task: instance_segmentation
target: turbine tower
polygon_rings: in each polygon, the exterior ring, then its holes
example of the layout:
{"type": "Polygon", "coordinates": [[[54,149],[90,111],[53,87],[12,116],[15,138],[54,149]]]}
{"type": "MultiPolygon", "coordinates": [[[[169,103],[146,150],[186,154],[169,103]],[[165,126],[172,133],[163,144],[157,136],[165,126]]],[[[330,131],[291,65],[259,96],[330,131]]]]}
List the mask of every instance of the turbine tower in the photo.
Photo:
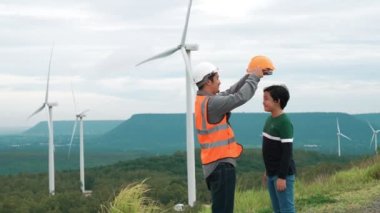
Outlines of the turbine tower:
{"type": "Polygon", "coordinates": [[[188,191],[188,202],[189,206],[193,207],[196,200],[195,170],[194,149],[194,136],[193,121],[192,96],[191,89],[193,85],[192,82],[192,73],[191,60],[190,56],[192,51],[198,50],[198,45],[194,44],[186,44],[186,39],[187,31],[191,8],[192,0],[189,1],[189,2],[185,24],[182,35],[181,43],[175,47],[165,51],[159,54],[145,60],[135,65],[138,66],[149,61],[164,57],[171,55],[177,51],[181,51],[186,67],[186,98],[187,96],[186,105],[186,132],[187,154],[187,169],[188,191]]]}
{"type": "Polygon", "coordinates": [[[54,153],[55,149],[54,145],[54,141],[53,120],[53,107],[59,105],[56,103],[49,102],[49,88],[50,74],[52,57],[53,53],[54,45],[52,46],[50,56],[48,70],[47,83],[46,90],[45,99],[41,107],[39,108],[33,113],[28,117],[28,119],[35,115],[41,111],[46,107],[48,107],[48,118],[47,123],[48,121],[49,142],[48,160],[49,180],[49,194],[54,196],[55,192],[55,174],[54,153]]]}
{"type": "Polygon", "coordinates": [[[370,144],[370,148],[371,148],[373,141],[375,145],[375,153],[378,154],[377,148],[378,146],[377,139],[377,135],[380,131],[380,130],[375,130],[371,124],[370,123],[369,121],[368,123],[373,133],[372,136],[370,144]]]}
{"type": "Polygon", "coordinates": [[[76,116],[75,114],[76,119],[74,124],[73,131],[71,137],[70,146],[69,144],[68,158],[70,157],[71,149],[72,144],[76,129],[78,121],[79,120],[80,125],[79,129],[80,127],[80,188],[83,194],[91,194],[91,191],[86,191],[85,188],[85,177],[84,170],[85,166],[84,165],[84,142],[83,123],[83,118],[86,117],[86,113],[89,111],[88,109],[81,112],[82,113],[77,113],[77,110],[75,98],[73,88],[72,89],[72,93],[75,110],[76,116]]]}
{"type": "Polygon", "coordinates": [[[341,154],[340,139],[341,136],[351,141],[351,138],[350,138],[342,133],[341,132],[340,130],[338,118],[337,119],[337,131],[338,147],[338,155],[340,158],[341,154]]]}

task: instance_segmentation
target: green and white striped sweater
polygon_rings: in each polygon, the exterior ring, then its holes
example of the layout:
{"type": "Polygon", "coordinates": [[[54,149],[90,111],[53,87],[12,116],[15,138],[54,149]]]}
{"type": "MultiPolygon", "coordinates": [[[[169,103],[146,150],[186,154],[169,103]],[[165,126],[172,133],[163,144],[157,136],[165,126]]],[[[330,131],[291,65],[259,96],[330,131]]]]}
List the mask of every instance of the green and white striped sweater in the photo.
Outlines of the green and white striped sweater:
{"type": "Polygon", "coordinates": [[[277,176],[280,178],[285,179],[287,175],[292,175],[296,173],[295,163],[293,159],[292,149],[293,145],[293,126],[290,120],[286,114],[281,114],[280,116],[276,117],[269,116],[266,121],[263,131],[263,140],[262,149],[266,172],[268,176],[277,176]]]}

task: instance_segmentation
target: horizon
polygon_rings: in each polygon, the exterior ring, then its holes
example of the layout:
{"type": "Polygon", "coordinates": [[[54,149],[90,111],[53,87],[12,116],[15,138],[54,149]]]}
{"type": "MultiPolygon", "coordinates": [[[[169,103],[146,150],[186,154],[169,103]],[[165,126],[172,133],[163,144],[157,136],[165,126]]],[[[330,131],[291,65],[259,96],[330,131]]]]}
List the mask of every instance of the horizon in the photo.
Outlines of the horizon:
{"type": "MultiPolygon", "coordinates": [[[[38,122],[31,126],[0,126],[0,136],[2,135],[6,135],[10,133],[22,133],[19,131],[25,131],[36,126],[41,124],[42,123],[47,123],[47,121],[42,120],[38,122]]],[[[181,113],[173,112],[172,113],[168,112],[166,113],[137,113],[123,119],[85,119],[84,122],[91,121],[91,122],[98,121],[119,121],[123,122],[128,120],[132,118],[133,116],[142,115],[184,115],[185,117],[185,112],[181,113]]],[[[356,113],[334,112],[286,112],[286,110],[285,109],[284,113],[289,114],[305,114],[312,113],[321,114],[325,113],[334,114],[341,114],[354,115],[352,116],[359,115],[380,115],[380,112],[360,113],[356,113]]],[[[245,114],[243,113],[251,114],[249,113],[256,114],[271,114],[268,112],[232,112],[232,116],[234,114],[245,114]]],[[[73,122],[76,120],[72,119],[74,120],[66,119],[68,120],[62,119],[64,120],[55,120],[52,122],[73,122]]]]}

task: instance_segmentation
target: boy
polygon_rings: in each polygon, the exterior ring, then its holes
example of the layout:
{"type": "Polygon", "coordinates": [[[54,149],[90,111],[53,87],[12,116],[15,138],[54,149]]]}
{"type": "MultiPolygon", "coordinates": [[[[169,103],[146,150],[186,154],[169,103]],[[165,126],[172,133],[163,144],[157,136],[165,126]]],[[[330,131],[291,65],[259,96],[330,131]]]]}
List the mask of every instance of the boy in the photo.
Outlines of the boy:
{"type": "Polygon", "coordinates": [[[271,114],[266,121],[263,131],[263,140],[262,149],[264,162],[266,170],[264,177],[264,181],[266,181],[274,212],[295,212],[294,197],[294,185],[296,169],[292,154],[293,134],[293,125],[287,116],[283,111],[287,104],[290,96],[286,86],[274,85],[264,89],[264,98],[263,102],[264,110],[271,113],[271,114]]]}

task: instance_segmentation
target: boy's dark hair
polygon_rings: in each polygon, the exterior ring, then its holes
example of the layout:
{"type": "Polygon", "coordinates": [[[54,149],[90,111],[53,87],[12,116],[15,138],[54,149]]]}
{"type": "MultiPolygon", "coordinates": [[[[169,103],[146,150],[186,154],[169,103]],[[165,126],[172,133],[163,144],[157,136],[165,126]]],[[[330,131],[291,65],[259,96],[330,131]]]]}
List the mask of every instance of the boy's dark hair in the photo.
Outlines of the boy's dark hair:
{"type": "Polygon", "coordinates": [[[206,82],[209,80],[213,82],[213,78],[217,73],[218,72],[213,72],[205,76],[203,80],[201,82],[197,83],[197,86],[199,90],[202,90],[206,82]]]}
{"type": "Polygon", "coordinates": [[[279,102],[280,104],[281,109],[283,109],[285,108],[290,97],[290,95],[288,89],[287,90],[286,86],[277,85],[274,85],[264,88],[264,92],[269,92],[274,101],[279,102]]]}

